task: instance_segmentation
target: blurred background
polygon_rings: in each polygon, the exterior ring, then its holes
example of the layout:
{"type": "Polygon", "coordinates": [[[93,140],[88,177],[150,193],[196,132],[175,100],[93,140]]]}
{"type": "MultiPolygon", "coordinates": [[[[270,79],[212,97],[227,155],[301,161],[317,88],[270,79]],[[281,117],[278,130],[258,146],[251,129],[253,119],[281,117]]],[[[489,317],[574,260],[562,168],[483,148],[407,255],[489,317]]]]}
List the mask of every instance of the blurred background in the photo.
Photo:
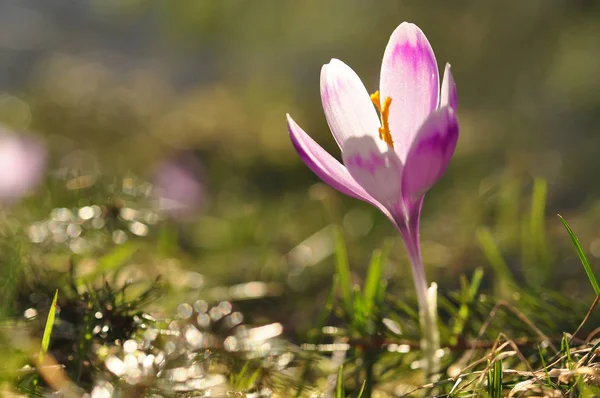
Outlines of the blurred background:
{"type": "Polygon", "coordinates": [[[204,296],[279,297],[256,304],[269,317],[299,328],[308,326],[329,286],[334,271],[332,225],[342,224],[354,277],[361,280],[370,255],[389,236],[396,240],[385,274],[396,294],[413,295],[410,269],[396,231],[375,208],[337,193],[324,185],[301,163],[289,140],[285,120],[287,112],[323,146],[339,155],[320,106],[319,83],[320,67],[335,56],[355,68],[370,92],[376,91],[382,55],[390,34],[402,20],[417,23],[429,38],[441,68],[450,61],[458,89],[461,132],[456,154],[443,180],[426,196],[421,235],[428,278],[439,282],[442,292],[458,286],[457,276],[483,265],[488,285],[495,279],[489,262],[490,235],[518,280],[571,295],[592,293],[556,212],[567,218],[593,260],[600,256],[600,187],[597,183],[600,112],[600,51],[600,3],[590,0],[564,1],[442,2],[309,0],[303,2],[127,0],[1,0],[0,5],[0,123],[39,146],[33,157],[46,165],[43,181],[26,187],[13,183],[30,193],[21,202],[4,195],[5,237],[12,236],[31,250],[24,262],[34,268],[40,264],[65,271],[70,257],[94,272],[97,258],[116,246],[134,244],[136,252],[128,277],[151,278],[161,273],[172,288],[156,306],[158,311],[169,311],[182,300],[204,296]],[[237,284],[240,290],[222,289],[237,284]]]}

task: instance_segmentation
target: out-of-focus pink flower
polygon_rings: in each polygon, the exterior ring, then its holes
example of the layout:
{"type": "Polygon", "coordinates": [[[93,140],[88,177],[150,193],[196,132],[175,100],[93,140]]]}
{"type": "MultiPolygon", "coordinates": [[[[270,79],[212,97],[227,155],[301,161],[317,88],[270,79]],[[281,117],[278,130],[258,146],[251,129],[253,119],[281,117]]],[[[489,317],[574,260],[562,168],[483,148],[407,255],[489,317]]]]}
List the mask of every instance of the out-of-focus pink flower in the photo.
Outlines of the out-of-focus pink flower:
{"type": "Polygon", "coordinates": [[[45,172],[46,160],[46,152],[44,146],[38,141],[32,137],[19,135],[13,133],[6,128],[0,127],[0,201],[11,202],[20,198],[31,192],[40,182],[45,172]]]}
{"type": "Polygon", "coordinates": [[[203,169],[200,163],[195,156],[185,151],[165,160],[158,165],[155,171],[153,181],[153,189],[154,195],[157,201],[157,207],[174,219],[183,220],[192,218],[202,209],[206,202],[206,190],[203,175],[203,169]]]}

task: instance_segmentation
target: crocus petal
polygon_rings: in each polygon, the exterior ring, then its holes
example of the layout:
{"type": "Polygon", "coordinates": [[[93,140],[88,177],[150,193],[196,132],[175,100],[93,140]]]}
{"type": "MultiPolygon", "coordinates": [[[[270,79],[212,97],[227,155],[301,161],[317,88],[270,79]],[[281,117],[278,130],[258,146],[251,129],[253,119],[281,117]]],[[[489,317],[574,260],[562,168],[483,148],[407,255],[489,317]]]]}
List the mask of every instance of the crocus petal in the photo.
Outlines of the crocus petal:
{"type": "Polygon", "coordinates": [[[345,194],[367,202],[375,206],[386,214],[390,218],[389,212],[362,187],[354,179],[343,165],[326,151],[305,132],[297,124],[288,114],[287,116],[288,124],[288,128],[293,145],[303,161],[319,178],[332,187],[345,194]]]}
{"type": "Polygon", "coordinates": [[[366,137],[353,137],[348,139],[345,144],[346,149],[342,154],[344,164],[354,179],[373,197],[379,202],[389,209],[393,209],[402,198],[401,191],[402,164],[394,150],[386,145],[384,151],[381,150],[380,140],[365,136],[366,137]]]}
{"type": "Polygon", "coordinates": [[[438,108],[439,82],[438,70],[434,53],[425,35],[416,25],[404,22],[393,32],[385,50],[382,65],[380,80],[380,93],[382,100],[389,96],[392,100],[389,117],[390,130],[400,159],[404,162],[413,140],[419,129],[430,113],[438,108]]]}
{"type": "Polygon", "coordinates": [[[407,157],[402,178],[402,191],[406,202],[412,202],[422,197],[442,176],[454,152],[458,137],[458,122],[454,110],[448,106],[434,112],[425,122],[418,133],[407,157]]]}
{"type": "Polygon", "coordinates": [[[367,90],[362,82],[355,72],[343,62],[333,58],[330,63],[323,66],[321,73],[321,95],[324,111],[330,128],[340,148],[344,151],[344,143],[349,137],[364,136],[378,137],[378,130],[380,122],[367,90]]]}
{"type": "Polygon", "coordinates": [[[440,101],[440,108],[448,106],[456,111],[458,105],[456,87],[451,71],[451,67],[449,63],[447,63],[445,69],[443,78],[441,86],[440,101]]]}

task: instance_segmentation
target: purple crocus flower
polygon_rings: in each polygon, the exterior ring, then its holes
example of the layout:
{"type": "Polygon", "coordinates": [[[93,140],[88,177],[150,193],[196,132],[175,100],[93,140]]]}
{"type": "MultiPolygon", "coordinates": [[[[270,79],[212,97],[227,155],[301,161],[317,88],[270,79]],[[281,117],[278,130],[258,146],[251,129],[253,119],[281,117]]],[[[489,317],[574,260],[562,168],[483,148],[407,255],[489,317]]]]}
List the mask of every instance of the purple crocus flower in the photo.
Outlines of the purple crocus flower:
{"type": "Polygon", "coordinates": [[[40,182],[44,174],[46,162],[46,152],[41,143],[31,137],[17,135],[11,132],[7,128],[0,127],[0,201],[7,203],[13,202],[25,196],[33,190],[40,182]]]}
{"type": "Polygon", "coordinates": [[[428,306],[427,284],[419,246],[419,219],[425,193],[441,178],[453,154],[457,142],[459,129],[456,115],[457,99],[455,87],[449,64],[446,65],[440,90],[438,69],[433,51],[425,35],[416,25],[404,22],[392,34],[383,57],[379,91],[370,96],[357,74],[340,60],[333,59],[321,69],[321,96],[327,122],[342,152],[343,165],[320,146],[288,116],[288,127],[292,142],[304,163],[327,184],[343,193],[370,203],[387,216],[399,231],[405,243],[412,268],[419,304],[423,312],[428,306]]]}

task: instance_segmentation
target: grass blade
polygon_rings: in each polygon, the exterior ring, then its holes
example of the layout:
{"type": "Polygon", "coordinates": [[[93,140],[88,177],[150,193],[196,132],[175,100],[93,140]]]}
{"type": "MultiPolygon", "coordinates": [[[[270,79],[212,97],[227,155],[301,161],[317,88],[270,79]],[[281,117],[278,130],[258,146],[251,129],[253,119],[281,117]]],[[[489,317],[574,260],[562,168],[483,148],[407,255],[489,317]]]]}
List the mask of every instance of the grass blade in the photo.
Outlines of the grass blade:
{"type": "Polygon", "coordinates": [[[493,367],[489,370],[487,378],[488,382],[488,393],[491,398],[502,398],[502,379],[503,375],[502,370],[502,360],[497,360],[493,365],[493,367]]]}
{"type": "Polygon", "coordinates": [[[496,276],[495,281],[495,288],[497,296],[505,297],[513,292],[517,286],[513,276],[498,247],[490,230],[484,226],[477,229],[476,234],[479,243],[496,276]]]}
{"type": "Polygon", "coordinates": [[[387,259],[392,246],[392,240],[387,240],[381,249],[377,249],[373,252],[366,277],[364,289],[364,298],[365,304],[368,314],[372,313],[373,309],[378,303],[378,298],[383,296],[382,291],[385,287],[385,283],[382,279],[386,259],[387,259]]]}
{"type": "Polygon", "coordinates": [[[558,216],[569,235],[574,245],[580,260],[591,283],[595,293],[598,296],[600,296],[600,287],[589,262],[583,251],[578,239],[574,233],[565,219],[559,214],[558,216]]]}
{"type": "Polygon", "coordinates": [[[526,280],[530,286],[542,286],[551,277],[552,255],[546,242],[546,233],[545,229],[547,185],[546,179],[536,178],[533,184],[533,188],[531,196],[531,209],[530,214],[525,222],[522,226],[521,236],[522,254],[522,264],[529,264],[523,270],[526,280]]]}
{"type": "Polygon", "coordinates": [[[381,277],[382,273],[382,252],[380,249],[376,249],[373,253],[369,266],[364,288],[364,294],[365,304],[368,312],[370,313],[374,305],[374,301],[380,286],[381,277]]]}
{"type": "Polygon", "coordinates": [[[363,394],[365,390],[366,383],[366,379],[362,384],[361,388],[358,393],[357,398],[362,398],[363,394]]]}
{"type": "Polygon", "coordinates": [[[569,370],[573,370],[574,369],[573,362],[571,355],[569,338],[567,337],[566,333],[563,332],[563,337],[561,341],[561,353],[564,358],[564,361],[566,366],[569,370]]]}
{"type": "Polygon", "coordinates": [[[49,312],[42,339],[41,347],[41,351],[39,355],[39,359],[40,363],[43,361],[43,357],[45,353],[47,353],[50,343],[50,339],[54,325],[56,313],[56,306],[58,295],[58,289],[57,289],[54,296],[49,312]]]}
{"type": "Polygon", "coordinates": [[[543,179],[535,178],[532,195],[530,228],[531,236],[535,243],[535,247],[538,252],[539,259],[545,266],[548,262],[548,254],[545,236],[545,214],[547,190],[547,182],[543,179]]]}
{"type": "Polygon", "coordinates": [[[483,277],[483,271],[481,268],[477,268],[474,273],[471,281],[469,285],[463,286],[460,306],[453,320],[453,325],[451,331],[450,344],[454,345],[458,343],[458,338],[462,333],[471,313],[470,307],[473,303],[475,299],[483,277]]]}
{"type": "Polygon", "coordinates": [[[540,359],[543,369],[545,373],[547,385],[551,387],[557,389],[558,387],[552,380],[548,371],[548,368],[546,362],[544,358],[544,354],[542,349],[541,346],[538,346],[538,351],[540,359]]]}
{"type": "Polygon", "coordinates": [[[343,365],[339,367],[337,379],[336,383],[335,398],[345,398],[345,391],[343,383],[343,365]]]}

